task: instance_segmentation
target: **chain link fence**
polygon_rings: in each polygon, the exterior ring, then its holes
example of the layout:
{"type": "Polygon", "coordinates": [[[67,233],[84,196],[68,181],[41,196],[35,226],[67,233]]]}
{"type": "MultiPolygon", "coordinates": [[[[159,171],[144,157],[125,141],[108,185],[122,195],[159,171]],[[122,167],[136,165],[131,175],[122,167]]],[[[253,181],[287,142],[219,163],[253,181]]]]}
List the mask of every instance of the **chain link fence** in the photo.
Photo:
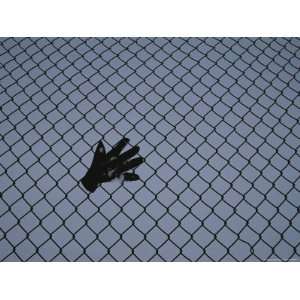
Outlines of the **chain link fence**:
{"type": "Polygon", "coordinates": [[[0,261],[239,261],[300,260],[300,159],[299,155],[300,135],[300,38],[0,38],[0,129],[1,133],[0,156],[0,261]],[[142,181],[122,184],[118,181],[104,184],[91,195],[78,183],[90,165],[97,142],[101,139],[108,149],[124,136],[130,138],[130,145],[139,145],[146,162],[137,169],[142,181]]]}

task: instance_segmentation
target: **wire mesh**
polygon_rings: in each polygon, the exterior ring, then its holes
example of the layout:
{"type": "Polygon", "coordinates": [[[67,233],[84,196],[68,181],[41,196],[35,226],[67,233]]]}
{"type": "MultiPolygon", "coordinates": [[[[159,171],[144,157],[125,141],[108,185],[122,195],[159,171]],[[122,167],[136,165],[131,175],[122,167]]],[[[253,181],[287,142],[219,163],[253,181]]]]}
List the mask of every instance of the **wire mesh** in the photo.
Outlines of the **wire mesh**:
{"type": "Polygon", "coordinates": [[[300,159],[299,155],[300,135],[300,38],[0,38],[0,128],[1,136],[0,159],[0,261],[239,261],[300,260],[300,159]],[[104,184],[90,195],[78,182],[90,166],[95,146],[100,138],[108,149],[124,136],[129,137],[131,145],[139,145],[146,162],[136,170],[142,181],[122,184],[118,181],[104,184]]]}

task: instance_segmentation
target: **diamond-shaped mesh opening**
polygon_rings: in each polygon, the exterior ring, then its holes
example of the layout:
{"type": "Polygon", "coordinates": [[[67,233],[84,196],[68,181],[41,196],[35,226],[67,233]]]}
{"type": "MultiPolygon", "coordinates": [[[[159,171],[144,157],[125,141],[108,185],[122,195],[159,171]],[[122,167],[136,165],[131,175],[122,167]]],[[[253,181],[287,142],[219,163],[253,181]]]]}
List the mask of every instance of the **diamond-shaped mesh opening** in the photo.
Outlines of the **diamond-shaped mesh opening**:
{"type": "Polygon", "coordinates": [[[300,62],[300,38],[36,38],[0,38],[0,136],[0,261],[236,261],[299,260],[300,256],[300,62]],[[131,145],[139,145],[141,154],[147,161],[137,169],[142,180],[123,184],[117,181],[104,184],[91,195],[78,183],[91,163],[94,146],[101,138],[108,149],[124,136],[129,137],[131,145]]]}

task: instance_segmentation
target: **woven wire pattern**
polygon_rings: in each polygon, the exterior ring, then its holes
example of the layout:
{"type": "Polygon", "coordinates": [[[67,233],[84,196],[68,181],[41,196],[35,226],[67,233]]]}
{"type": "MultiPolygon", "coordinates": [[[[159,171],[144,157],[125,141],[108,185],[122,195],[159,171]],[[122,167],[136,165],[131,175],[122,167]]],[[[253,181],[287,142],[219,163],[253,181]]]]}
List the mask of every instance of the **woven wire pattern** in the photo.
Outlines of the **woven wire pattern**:
{"type": "Polygon", "coordinates": [[[238,261],[299,260],[300,254],[300,138],[300,38],[0,38],[0,136],[0,261],[238,261]],[[118,181],[104,184],[93,194],[88,194],[78,182],[90,165],[97,142],[101,139],[108,149],[124,136],[129,137],[131,145],[139,145],[146,162],[136,170],[142,181],[122,184],[118,181]]]}

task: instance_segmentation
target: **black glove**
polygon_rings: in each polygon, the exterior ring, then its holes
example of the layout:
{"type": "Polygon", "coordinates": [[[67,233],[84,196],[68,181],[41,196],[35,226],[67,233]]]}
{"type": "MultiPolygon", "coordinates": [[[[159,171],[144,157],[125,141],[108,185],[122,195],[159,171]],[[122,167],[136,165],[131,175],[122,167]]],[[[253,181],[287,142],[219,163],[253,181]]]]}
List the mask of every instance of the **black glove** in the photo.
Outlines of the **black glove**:
{"type": "Polygon", "coordinates": [[[139,180],[139,176],[134,173],[128,173],[125,171],[138,167],[143,161],[144,163],[144,158],[140,157],[129,160],[139,152],[139,147],[135,146],[122,154],[120,154],[130,140],[126,138],[123,138],[113,147],[111,151],[106,154],[105,148],[102,142],[100,141],[97,146],[91,166],[84,177],[80,180],[84,186],[88,191],[93,192],[96,190],[97,186],[104,182],[110,181],[117,177],[120,177],[122,174],[125,181],[134,181],[139,180]]]}

